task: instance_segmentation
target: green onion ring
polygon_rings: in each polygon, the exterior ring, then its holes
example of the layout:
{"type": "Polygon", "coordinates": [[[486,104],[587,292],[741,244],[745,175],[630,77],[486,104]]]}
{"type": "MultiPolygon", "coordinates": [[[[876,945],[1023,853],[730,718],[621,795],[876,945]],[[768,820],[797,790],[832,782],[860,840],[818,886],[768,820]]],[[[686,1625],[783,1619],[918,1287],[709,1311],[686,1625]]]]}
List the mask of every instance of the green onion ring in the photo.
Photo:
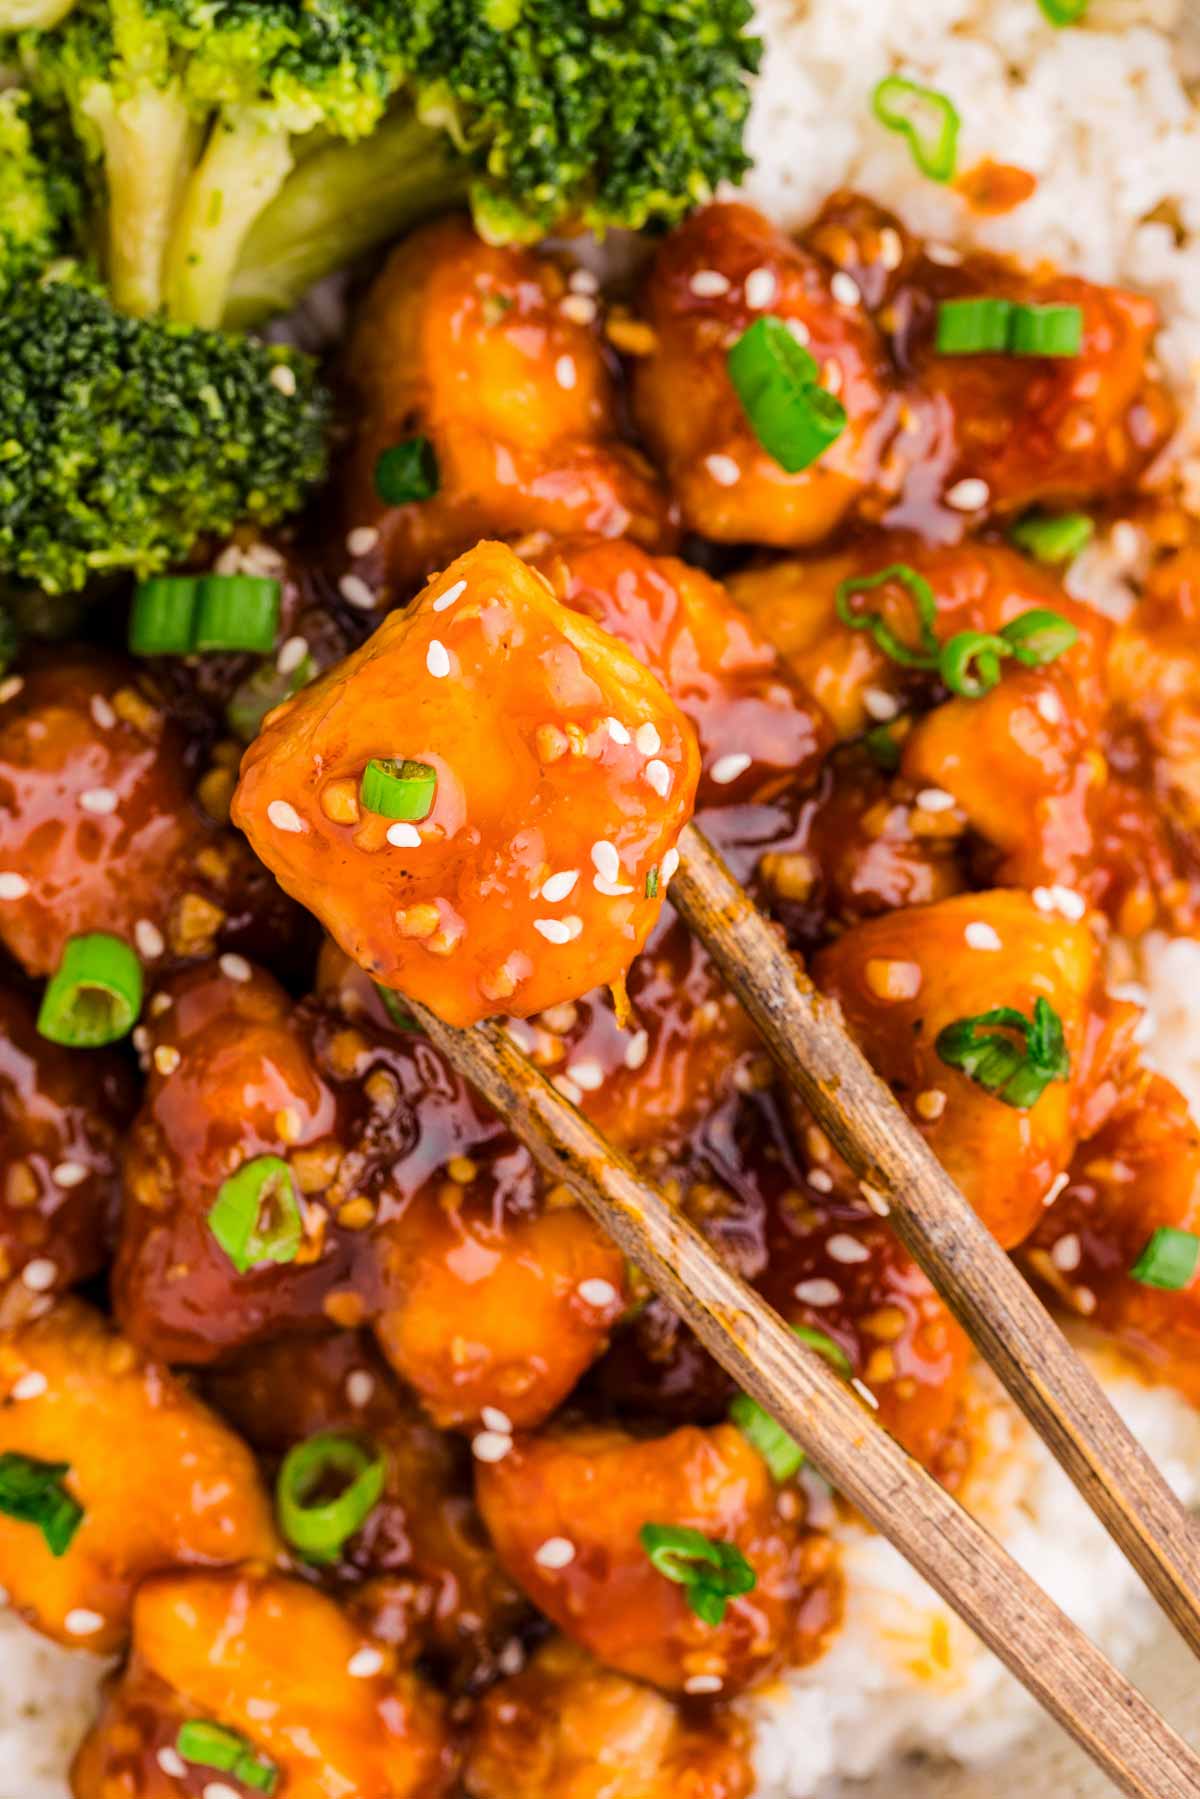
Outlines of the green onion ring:
{"type": "Polygon", "coordinates": [[[294,1261],[303,1239],[303,1221],[290,1167],[280,1156],[265,1155],[247,1161],[223,1182],[206,1219],[210,1232],[240,1275],[263,1263],[286,1264],[294,1261]]]}
{"type": "Polygon", "coordinates": [[[134,951],[121,939],[106,933],[93,933],[69,938],[57,970],[45,987],[37,1019],[37,1031],[48,1040],[67,1047],[84,1048],[102,1046],[124,1037],[136,1022],[143,1002],[143,976],[140,962],[134,951]]]}
{"type": "Polygon", "coordinates": [[[306,1560],[319,1564],[336,1561],[344,1544],[363,1526],[383,1494],[386,1470],[384,1456],[353,1438],[333,1432],[322,1432],[293,1447],[284,1458],[276,1484],[277,1515],[284,1537],[306,1560]],[[328,1485],[339,1486],[331,1498],[321,1496],[328,1485]]]}

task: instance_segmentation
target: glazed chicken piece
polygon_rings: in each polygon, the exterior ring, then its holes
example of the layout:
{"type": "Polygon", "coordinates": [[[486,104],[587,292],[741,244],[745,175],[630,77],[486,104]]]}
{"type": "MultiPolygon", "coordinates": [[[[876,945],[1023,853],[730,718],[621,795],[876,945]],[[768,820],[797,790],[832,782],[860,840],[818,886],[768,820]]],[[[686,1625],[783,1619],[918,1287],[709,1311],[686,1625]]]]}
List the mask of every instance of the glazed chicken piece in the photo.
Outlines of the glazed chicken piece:
{"type": "Polygon", "coordinates": [[[661,906],[664,862],[691,810],[700,763],[691,727],[657,681],[618,641],[554,600],[543,581],[500,544],[482,544],[435,579],[409,611],[394,613],[358,653],[277,711],[247,753],[232,815],[287,890],[310,906],[349,954],[383,984],[425,1002],[450,1023],[465,1025],[501,1010],[524,1016],[621,977],[648,934],[661,906]],[[419,764],[419,799],[359,796],[369,762],[419,764]]]}
{"type": "Polygon", "coordinates": [[[319,1017],[294,1013],[292,1002],[272,978],[239,958],[226,956],[175,977],[150,1001],[145,1095],[124,1156],[125,1203],[113,1279],[114,1305],[130,1337],[150,1352],[173,1362],[203,1363],[240,1346],[290,1330],[327,1328],[363,1316],[350,1278],[364,1228],[375,1214],[359,1161],[350,1154],[372,1115],[370,1056],[365,1038],[338,1032],[319,1017]],[[356,1315],[347,1321],[342,1311],[348,1301],[356,1315]]]}
{"type": "Polygon", "coordinates": [[[342,526],[352,558],[352,603],[383,606],[407,598],[429,574],[481,538],[590,531],[670,549],[675,536],[672,509],[649,463],[618,436],[618,403],[611,368],[594,325],[596,302],[569,290],[558,265],[528,249],[485,245],[465,219],[450,218],[416,231],[394,252],[359,312],[342,368],[356,432],[342,499],[342,526]],[[430,497],[389,502],[381,493],[376,471],[381,455],[415,439],[426,440],[437,463],[430,497]]]}
{"type": "Polygon", "coordinates": [[[238,835],[212,824],[193,803],[182,735],[139,684],[133,667],[96,654],[65,651],[0,687],[0,941],[32,975],[47,975],[57,967],[68,938],[92,932],[112,933],[130,943],[149,967],[212,954],[217,946],[275,953],[295,939],[297,915],[238,835]]]}
{"type": "MultiPolygon", "coordinates": [[[[840,1004],[850,1030],[993,1234],[1006,1248],[1022,1242],[1040,1218],[1046,1194],[1071,1161],[1089,1088],[1097,1079],[1097,1046],[1108,1010],[1100,985],[1097,942],[1089,927],[1040,910],[1022,893],[998,891],[960,896],[867,921],[849,931],[817,956],[812,969],[817,984],[840,1004]],[[953,1025],[975,1039],[999,1036],[1016,1058],[1023,1049],[1028,1074],[989,1063],[991,1087],[971,1077],[964,1066],[982,1052],[979,1042],[951,1047],[941,1037],[953,1025]],[[1061,1045],[1051,1018],[1045,1042],[1038,1028],[1037,1001],[1050,1008],[1061,1028],[1061,1045]],[[1025,1025],[985,1016],[999,1007],[1021,1016],[1025,1025]]],[[[1128,1008],[1114,1016],[1133,1024],[1128,1008]]]]}
{"type": "Polygon", "coordinates": [[[15,1482],[39,1487],[36,1515],[49,1519],[44,1527],[0,1501],[0,1580],[15,1610],[39,1631],[69,1646],[110,1653],[124,1643],[137,1584],[155,1570],[181,1566],[215,1567],[249,1558],[273,1559],[278,1548],[272,1513],[252,1456],[238,1438],[161,1364],[146,1359],[93,1310],[68,1297],[42,1318],[0,1335],[0,1495],[8,1496],[15,1482]]]}
{"type": "Polygon", "coordinates": [[[360,1529],[342,1546],[337,1561],[326,1570],[336,1590],[353,1590],[352,1609],[357,1620],[406,1660],[431,1654],[468,1688],[496,1671],[496,1657],[524,1619],[526,1604],[498,1564],[474,1505],[469,1448],[432,1427],[400,1387],[366,1334],[357,1332],[341,1332],[322,1338],[287,1338],[249,1350],[230,1366],[212,1371],[205,1384],[208,1397],[260,1454],[274,1460],[318,1433],[333,1432],[372,1446],[384,1457],[384,1493],[360,1529]]]}
{"type": "Polygon", "coordinates": [[[1143,1073],[1128,1084],[1104,1128],[1078,1148],[1069,1180],[1023,1251],[1029,1266],[1069,1311],[1112,1338],[1143,1367],[1151,1381],[1169,1381],[1194,1402],[1200,1399],[1200,1291],[1184,1263],[1181,1286],[1161,1287],[1137,1281],[1131,1272],[1159,1229],[1200,1236],[1200,1134],[1181,1093],[1164,1077],[1143,1073]]]}
{"type": "Polygon", "coordinates": [[[134,1607],[132,1659],[111,1687],[100,1719],[83,1743],[72,1768],[73,1799],[177,1799],[184,1781],[198,1793],[235,1780],[231,1792],[278,1791],[289,1799],[329,1799],[333,1793],[384,1799],[439,1799],[452,1784],[454,1761],[440,1702],[433,1691],[409,1672],[395,1670],[388,1650],[372,1643],[331,1600],[299,1582],[249,1569],[224,1573],[170,1573],[144,1582],[134,1607]]]}
{"type": "Polygon", "coordinates": [[[711,539],[786,547],[818,542],[848,515],[872,483],[883,439],[888,378],[883,343],[861,306],[841,304],[831,289],[832,271],[824,259],[806,252],[749,206],[721,203],[696,212],[664,241],[654,261],[641,298],[641,313],[654,335],[654,350],[635,362],[632,399],[639,428],[664,470],[689,528],[711,539]],[[790,475],[761,447],[728,376],[728,349],[764,312],[788,322],[817,364],[825,390],[835,393],[849,416],[846,430],[814,463],[790,475]]]}
{"type": "Polygon", "coordinates": [[[477,1492],[483,1516],[503,1565],[552,1622],[606,1666],[673,1692],[738,1692],[782,1660],[803,1661],[817,1654],[836,1613],[835,1575],[828,1540],[805,1533],[800,1496],[791,1488],[775,1489],[766,1464],[735,1427],[723,1424],[707,1430],[686,1427],[661,1437],[640,1439],[608,1426],[568,1426],[516,1440],[507,1455],[477,1470],[477,1492]],[[692,1609],[683,1585],[659,1571],[639,1538],[643,1525],[682,1527],[736,1548],[754,1572],[754,1587],[727,1598],[722,1621],[706,1621],[692,1609]]]}
{"type": "Polygon", "coordinates": [[[523,1672],[497,1685],[484,1697],[474,1721],[463,1778],[469,1799],[747,1799],[755,1784],[741,1728],[729,1716],[700,1717],[694,1709],[686,1716],[661,1693],[604,1668],[564,1638],[547,1641],[523,1672]]]}
{"type": "Polygon", "coordinates": [[[122,1136],[136,1105],[136,1088],[125,1061],[111,1052],[61,1048],[36,1033],[34,1009],[15,988],[0,988],[0,1324],[9,1325],[45,1303],[44,1295],[68,1289],[103,1268],[120,1193],[118,1174],[122,1136]]]}

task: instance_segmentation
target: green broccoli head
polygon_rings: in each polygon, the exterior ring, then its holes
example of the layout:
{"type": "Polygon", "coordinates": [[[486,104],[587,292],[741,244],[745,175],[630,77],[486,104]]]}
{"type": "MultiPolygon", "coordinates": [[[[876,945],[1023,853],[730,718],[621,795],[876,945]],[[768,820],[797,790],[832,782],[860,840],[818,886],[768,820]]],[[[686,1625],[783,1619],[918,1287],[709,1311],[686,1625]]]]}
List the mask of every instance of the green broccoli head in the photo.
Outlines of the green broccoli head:
{"type": "Polygon", "coordinates": [[[80,280],[21,284],[0,311],[0,571],[54,594],[80,589],[97,575],[128,570],[141,577],[185,560],[200,537],[226,535],[241,522],[271,523],[297,509],[324,472],[328,402],[309,360],[292,351],[193,327],[133,319],[115,311],[104,294],[80,280]]]}
{"type": "Polygon", "coordinates": [[[77,144],[63,115],[22,89],[12,88],[0,92],[0,294],[17,281],[35,274],[60,257],[73,255],[80,249],[87,207],[83,170],[77,144]]]}

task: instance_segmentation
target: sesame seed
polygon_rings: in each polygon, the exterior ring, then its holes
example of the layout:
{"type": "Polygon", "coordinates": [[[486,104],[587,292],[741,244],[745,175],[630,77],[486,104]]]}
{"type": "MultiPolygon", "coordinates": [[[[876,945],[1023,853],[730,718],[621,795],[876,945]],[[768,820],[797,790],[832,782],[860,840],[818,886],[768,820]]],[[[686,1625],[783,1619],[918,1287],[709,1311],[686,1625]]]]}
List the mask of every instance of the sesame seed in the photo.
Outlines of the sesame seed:
{"type": "Polygon", "coordinates": [[[826,390],[836,396],[842,391],[843,383],[843,375],[841,365],[834,359],[830,358],[826,360],[821,369],[821,381],[826,390]]]}
{"type": "Polygon", "coordinates": [[[407,848],[421,847],[422,841],[420,834],[412,823],[405,821],[396,821],[388,829],[385,835],[388,843],[394,847],[407,848]]]}
{"type": "Polygon", "coordinates": [[[79,803],[82,808],[92,814],[100,816],[109,815],[116,810],[118,803],[118,795],[112,788],[99,787],[87,790],[80,795],[79,803]]]}
{"type": "Polygon", "coordinates": [[[153,1052],[153,1060],[156,1070],[164,1076],[168,1076],[177,1070],[181,1063],[182,1059],[180,1052],[176,1047],[169,1045],[158,1045],[153,1052]]]}
{"type": "Polygon", "coordinates": [[[703,269],[695,272],[690,278],[689,287],[694,296],[704,298],[716,298],[728,293],[730,286],[728,278],[719,271],[711,269],[703,269]]]}
{"type": "Polygon", "coordinates": [[[583,920],[576,915],[567,915],[563,921],[567,934],[567,941],[573,941],[581,935],[583,927],[583,920]]]}
{"type": "Polygon", "coordinates": [[[201,1799],[241,1799],[234,1788],[223,1782],[217,1781],[207,1783],[202,1790],[201,1799]]]}
{"type": "Polygon", "coordinates": [[[542,884],[541,897],[549,903],[555,903],[566,899],[576,886],[579,876],[579,870],[563,870],[552,875],[542,884]]]}
{"type": "Polygon", "coordinates": [[[375,595],[369,584],[359,574],[347,573],[341,577],[338,583],[339,593],[348,603],[359,609],[370,610],[375,607],[375,595]]]}
{"type": "Polygon", "coordinates": [[[789,319],[784,322],[789,332],[797,343],[804,347],[809,344],[811,335],[807,326],[803,321],[796,319],[789,319]]]}
{"type": "Polygon", "coordinates": [[[252,970],[248,960],[237,954],[228,951],[219,958],[219,970],[229,979],[241,983],[248,982],[252,977],[252,970]]]}
{"type": "Polygon", "coordinates": [[[983,921],[972,921],[965,926],[964,937],[969,947],[982,951],[1000,951],[1003,947],[1002,941],[999,935],[991,925],[983,921]]]}
{"type": "Polygon", "coordinates": [[[16,1381],[10,1390],[10,1398],[17,1401],[28,1401],[38,1398],[47,1391],[48,1383],[46,1376],[40,1370],[30,1370],[16,1381]]]}
{"type": "Polygon", "coordinates": [[[285,397],[291,397],[295,394],[297,385],[295,371],[285,363],[277,363],[271,370],[268,378],[272,385],[285,397]]]}
{"type": "Polygon", "coordinates": [[[631,741],[631,737],[627,728],[617,718],[609,717],[605,721],[608,734],[611,740],[617,744],[623,746],[628,745],[631,741]]]}
{"type": "Polygon", "coordinates": [[[747,275],[744,285],[744,293],[745,305],[754,310],[760,310],[769,307],[775,299],[777,288],[775,273],[769,268],[757,267],[747,275]]]}
{"type": "Polygon", "coordinates": [[[549,919],[537,919],[533,921],[534,928],[549,942],[556,945],[564,945],[572,939],[565,921],[551,918],[549,919]]]}
{"type": "Polygon", "coordinates": [[[575,1546],[565,1537],[552,1537],[545,1540],[534,1553],[533,1559],[539,1567],[550,1570],[557,1570],[567,1566],[575,1559],[576,1551],[575,1546]]]}
{"type": "Polygon", "coordinates": [[[1066,1188],[1070,1183],[1070,1177],[1068,1172],[1064,1171],[1058,1175],[1051,1184],[1043,1198],[1043,1206],[1049,1208],[1066,1188]]]}
{"type": "Polygon", "coordinates": [[[363,1369],[354,1369],[346,1376],[345,1391],[348,1402],[356,1409],[362,1409],[371,1402],[375,1389],[375,1379],[371,1373],[363,1369]]]}
{"type": "Polygon", "coordinates": [[[879,260],[884,270],[893,271],[899,267],[903,259],[903,242],[898,231],[888,225],[879,232],[879,260]]]}
{"type": "Polygon", "coordinates": [[[900,703],[896,697],[882,689],[871,687],[864,690],[863,701],[864,707],[869,716],[878,721],[885,722],[892,720],[898,715],[901,709],[900,703]]]}
{"type": "Polygon", "coordinates": [[[282,831],[295,834],[302,833],[307,827],[294,807],[288,802],[277,799],[270,802],[267,808],[267,820],[276,828],[282,831]]]}
{"type": "Polygon", "coordinates": [[[1056,693],[1044,689],[1038,695],[1035,702],[1035,708],[1044,722],[1053,725],[1061,723],[1064,715],[1062,703],[1056,693]]]}
{"type": "Polygon", "coordinates": [[[723,1690],[723,1681],[721,1677],[716,1675],[696,1674],[687,1678],[684,1684],[684,1691],[690,1695],[714,1694],[723,1690]]]}
{"type": "Polygon", "coordinates": [[[362,525],[349,530],[346,539],[346,547],[349,554],[356,557],[369,555],[376,547],[380,539],[380,533],[377,527],[370,525],[362,525]]]}
{"type": "Polygon", "coordinates": [[[619,1302],[620,1296],[616,1288],[609,1282],[601,1278],[590,1278],[581,1282],[577,1289],[578,1296],[588,1305],[597,1308],[606,1308],[619,1302]]]}
{"type": "Polygon", "coordinates": [[[659,732],[653,723],[647,722],[639,726],[634,737],[635,746],[640,754],[648,757],[652,757],[658,754],[661,748],[661,740],[659,732]]]}
{"type": "Polygon", "coordinates": [[[111,729],[117,724],[117,716],[111,705],[105,697],[99,694],[93,694],[90,700],[89,709],[94,722],[100,729],[111,729]]]}
{"type": "Polygon", "coordinates": [[[491,1406],[483,1406],[481,1410],[481,1419],[486,1429],[505,1435],[511,1436],[513,1432],[513,1424],[508,1415],[498,1408],[491,1406]]]}
{"type": "Polygon", "coordinates": [[[931,813],[940,813],[953,809],[956,803],[953,795],[938,787],[929,787],[919,791],[916,797],[916,804],[921,810],[931,813]]]}
{"type": "Polygon", "coordinates": [[[615,846],[609,840],[597,840],[593,845],[591,851],[591,860],[598,874],[610,882],[619,881],[621,871],[619,855],[615,846]]]}
{"type": "Polygon", "coordinates": [[[552,1084],[559,1093],[573,1105],[578,1105],[582,1102],[583,1096],[582,1091],[564,1074],[558,1074],[552,1078],[552,1084]]]}
{"type": "Polygon", "coordinates": [[[853,307],[861,304],[862,296],[858,285],[846,271],[837,270],[832,277],[830,287],[833,298],[842,306],[853,307]]]}
{"type": "Polygon", "coordinates": [[[990,490],[986,482],[978,478],[964,478],[953,485],[947,492],[945,497],[948,505],[961,512],[975,512],[984,508],[988,503],[990,496],[990,490]]]}
{"type": "Polygon", "coordinates": [[[520,1672],[524,1666],[525,1660],[523,1647],[518,1638],[511,1638],[501,1649],[497,1657],[497,1665],[502,1673],[511,1676],[520,1672]]]}
{"type": "Polygon", "coordinates": [[[56,1263],[48,1258],[41,1257],[30,1261],[25,1267],[22,1273],[23,1284],[31,1291],[44,1292],[53,1287],[58,1277],[58,1269],[56,1263]]]}
{"type": "Polygon", "coordinates": [[[1051,1250],[1051,1259],[1055,1267],[1061,1271],[1069,1273],[1078,1268],[1082,1259],[1082,1247],[1078,1234],[1070,1233],[1057,1240],[1051,1250]]]}
{"type": "Polygon", "coordinates": [[[134,935],[135,945],[139,953],[144,959],[151,960],[161,956],[165,948],[165,941],[161,932],[150,920],[144,918],[136,921],[134,927],[134,935]]]}
{"type": "Polygon", "coordinates": [[[890,1215],[890,1206],[885,1195],[870,1183],[860,1180],[858,1184],[858,1190],[870,1208],[877,1216],[886,1217],[890,1215]]]}
{"type": "Polygon", "coordinates": [[[466,589],[468,583],[463,579],[451,585],[432,601],[432,610],[436,612],[443,612],[458,599],[466,589]]]}
{"type": "Polygon", "coordinates": [[[649,1047],[649,1033],[644,1029],[639,1029],[630,1040],[624,1052],[624,1064],[627,1069],[635,1071],[643,1066],[647,1058],[649,1047]]]}
{"type": "Polygon", "coordinates": [[[583,1092],[595,1092],[603,1085],[605,1076],[603,1067],[597,1059],[585,1058],[568,1065],[568,1075],[583,1092]]]}
{"type": "Polygon", "coordinates": [[[837,1304],[841,1297],[841,1290],[833,1280],[822,1278],[816,1278],[800,1282],[794,1289],[795,1297],[803,1303],[818,1307],[827,1307],[837,1304]]]}
{"type": "Polygon", "coordinates": [[[944,1113],[947,1103],[947,1096],[943,1091],[935,1088],[920,1091],[915,1097],[914,1106],[919,1116],[929,1122],[936,1121],[944,1113]]]}
{"type": "Polygon", "coordinates": [[[928,259],[939,266],[950,267],[959,266],[963,260],[962,253],[952,246],[936,242],[927,243],[925,252],[928,259]]]}
{"type": "Polygon", "coordinates": [[[149,1048],[150,1042],[150,1033],[147,1027],[143,1025],[137,1025],[131,1033],[131,1042],[134,1049],[140,1056],[145,1055],[149,1048]]]}
{"type": "Polygon", "coordinates": [[[819,1168],[814,1168],[809,1170],[805,1178],[809,1186],[819,1192],[828,1194],[833,1191],[834,1181],[831,1175],[826,1170],[819,1168]]]}
{"type": "Polygon", "coordinates": [[[365,1646],[353,1654],[347,1664],[347,1673],[354,1678],[370,1678],[381,1672],[384,1666],[384,1656],[380,1650],[372,1646],[365,1646]]]}
{"type": "Polygon", "coordinates": [[[104,1627],[105,1620],[101,1614],[87,1608],[75,1608],[68,1612],[63,1621],[65,1630],[72,1636],[85,1636],[94,1634],[104,1627]]]}
{"type": "Polygon", "coordinates": [[[447,677],[451,671],[450,655],[440,640],[432,639],[428,647],[426,658],[426,667],[430,675],[439,679],[447,677]]]}
{"type": "Polygon", "coordinates": [[[843,1264],[859,1264],[869,1260],[870,1253],[866,1246],[849,1234],[840,1233],[828,1238],[825,1249],[831,1258],[843,1264]]]}
{"type": "Polygon", "coordinates": [[[157,1751],[156,1758],[157,1763],[161,1770],[170,1777],[178,1779],[185,1777],[187,1769],[183,1759],[171,1745],[164,1745],[157,1751]]]}
{"type": "Polygon", "coordinates": [[[513,1440],[510,1434],[485,1430],[478,1433],[472,1440],[472,1450],[476,1459],[486,1463],[499,1463],[513,1448],[513,1440]]]}
{"type": "Polygon", "coordinates": [[[751,764],[752,756],[743,752],[733,752],[719,758],[710,771],[711,780],[718,785],[728,785],[735,781],[751,764]]]}
{"type": "Polygon", "coordinates": [[[0,872],[0,900],[18,900],[26,896],[30,892],[29,884],[26,879],[14,871],[0,872]]]}
{"type": "Polygon", "coordinates": [[[303,662],[308,652],[308,644],[306,638],[296,635],[285,640],[277,656],[276,665],[278,672],[286,675],[295,672],[303,662]]]}
{"type": "Polygon", "coordinates": [[[662,859],[661,870],[663,883],[668,884],[678,870],[680,858],[678,850],[673,847],[666,851],[662,859]]]}
{"type": "Polygon", "coordinates": [[[740,480],[740,470],[736,461],[730,456],[719,453],[712,453],[704,458],[704,467],[714,482],[723,487],[731,487],[740,480]]]}
{"type": "Polygon", "coordinates": [[[634,890],[632,885],[611,881],[598,874],[593,877],[593,889],[605,897],[619,897],[631,894],[634,890]]]}
{"type": "Polygon", "coordinates": [[[672,778],[670,768],[662,759],[654,758],[647,763],[643,771],[645,780],[664,801],[668,796],[671,788],[672,778]]]}
{"type": "Polygon", "coordinates": [[[599,290],[599,281],[596,275],[589,269],[581,267],[572,271],[568,279],[568,285],[573,292],[585,294],[596,294],[599,290]]]}
{"type": "Polygon", "coordinates": [[[87,1179],[90,1171],[87,1166],[77,1161],[65,1160],[55,1166],[52,1171],[52,1177],[56,1185],[63,1188],[73,1188],[87,1179]]]}
{"type": "Polygon", "coordinates": [[[591,296],[577,293],[570,293],[561,301],[559,310],[563,316],[575,323],[586,326],[596,319],[598,309],[596,302],[591,296]]]}
{"type": "Polygon", "coordinates": [[[1091,1315],[1096,1309],[1097,1303],[1096,1294],[1089,1289],[1081,1286],[1074,1290],[1074,1301],[1080,1312],[1086,1315],[1091,1315]]]}
{"type": "Polygon", "coordinates": [[[879,1401],[869,1387],[857,1377],[852,1377],[850,1384],[859,1397],[873,1410],[879,1410],[879,1401]]]}
{"type": "Polygon", "coordinates": [[[5,703],[19,694],[23,689],[24,681],[22,677],[13,675],[0,682],[0,703],[5,703]]]}
{"type": "Polygon", "coordinates": [[[1070,921],[1077,922],[1083,919],[1086,914],[1087,906],[1085,899],[1074,890],[1063,885],[1055,885],[1049,890],[1060,913],[1070,921]]]}
{"type": "Polygon", "coordinates": [[[555,378],[560,387],[569,391],[575,387],[577,379],[576,365],[573,358],[564,354],[558,358],[555,364],[555,378]]]}

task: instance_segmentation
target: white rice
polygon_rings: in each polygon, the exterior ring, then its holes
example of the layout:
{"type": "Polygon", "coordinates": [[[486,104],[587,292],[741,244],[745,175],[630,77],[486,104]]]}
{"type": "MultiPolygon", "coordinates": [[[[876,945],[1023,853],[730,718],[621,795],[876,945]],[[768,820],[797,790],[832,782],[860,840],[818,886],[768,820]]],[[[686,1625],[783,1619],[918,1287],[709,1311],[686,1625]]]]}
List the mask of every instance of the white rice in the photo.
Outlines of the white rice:
{"type": "Polygon", "coordinates": [[[34,1633],[12,1613],[0,1607],[0,1799],[67,1799],[66,1777],[70,1762],[95,1715],[98,1686],[108,1663],[84,1652],[64,1650],[34,1633]]]}

